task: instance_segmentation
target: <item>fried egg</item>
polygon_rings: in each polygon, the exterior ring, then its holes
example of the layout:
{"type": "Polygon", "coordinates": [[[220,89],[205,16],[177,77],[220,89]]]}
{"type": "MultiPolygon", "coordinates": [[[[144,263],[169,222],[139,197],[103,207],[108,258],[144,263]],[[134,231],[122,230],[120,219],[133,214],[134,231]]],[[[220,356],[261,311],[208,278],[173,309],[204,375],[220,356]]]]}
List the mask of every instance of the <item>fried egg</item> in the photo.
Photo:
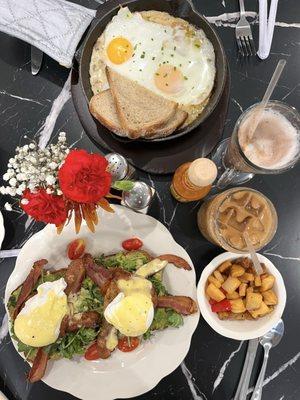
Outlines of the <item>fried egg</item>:
{"type": "Polygon", "coordinates": [[[139,336],[145,333],[151,325],[154,315],[154,309],[151,295],[152,283],[146,279],[139,277],[133,277],[127,280],[120,279],[117,283],[120,292],[110,304],[105,308],[104,315],[105,319],[118,330],[122,334],[131,337],[139,336]]]}
{"type": "Polygon", "coordinates": [[[41,347],[46,346],[55,342],[59,335],[61,322],[63,318],[68,312],[67,297],[63,290],[67,287],[65,280],[62,278],[56,281],[43,283],[37,287],[37,294],[30,298],[18,315],[14,323],[14,332],[18,339],[24,344],[35,347],[41,347]]]}
{"type": "Polygon", "coordinates": [[[202,30],[196,30],[191,34],[179,26],[168,26],[149,21],[143,18],[139,12],[131,13],[129,9],[125,7],[120,9],[118,13],[107,26],[104,32],[104,64],[122,75],[137,82],[152,91],[168,99],[184,105],[200,104],[208,97],[214,85],[215,71],[215,58],[213,46],[202,30]]]}

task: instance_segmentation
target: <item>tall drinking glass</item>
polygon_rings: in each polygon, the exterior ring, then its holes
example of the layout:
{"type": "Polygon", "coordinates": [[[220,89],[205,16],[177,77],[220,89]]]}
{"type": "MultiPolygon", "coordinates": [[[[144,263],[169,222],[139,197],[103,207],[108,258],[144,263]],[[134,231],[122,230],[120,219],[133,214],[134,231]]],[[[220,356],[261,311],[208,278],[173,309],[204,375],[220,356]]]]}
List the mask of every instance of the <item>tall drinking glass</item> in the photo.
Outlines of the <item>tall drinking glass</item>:
{"type": "Polygon", "coordinates": [[[296,109],[284,103],[277,101],[270,101],[264,109],[261,108],[259,103],[252,106],[242,113],[237,121],[231,138],[226,139],[222,141],[214,153],[212,159],[216,164],[218,168],[218,176],[216,184],[217,188],[222,189],[229,185],[238,185],[247,182],[256,174],[279,174],[293,167],[299,159],[300,155],[300,116],[296,109]]]}

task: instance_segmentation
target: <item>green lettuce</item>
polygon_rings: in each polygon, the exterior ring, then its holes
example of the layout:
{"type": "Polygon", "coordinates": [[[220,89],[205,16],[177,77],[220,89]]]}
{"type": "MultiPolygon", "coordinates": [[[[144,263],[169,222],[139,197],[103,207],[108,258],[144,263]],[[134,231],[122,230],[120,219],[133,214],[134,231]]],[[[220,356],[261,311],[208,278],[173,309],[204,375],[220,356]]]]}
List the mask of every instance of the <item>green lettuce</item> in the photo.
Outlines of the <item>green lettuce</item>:
{"type": "Polygon", "coordinates": [[[74,313],[78,313],[88,311],[96,311],[101,314],[103,313],[103,297],[97,285],[88,277],[83,280],[82,286],[80,290],[77,294],[73,295],[70,299],[73,304],[74,309],[74,313]]]}
{"type": "Polygon", "coordinates": [[[101,256],[96,258],[95,260],[98,264],[102,265],[107,268],[112,268],[117,267],[122,268],[127,271],[132,272],[143,265],[150,261],[149,257],[143,252],[139,251],[133,251],[128,253],[120,252],[114,255],[108,256],[101,256]]]}

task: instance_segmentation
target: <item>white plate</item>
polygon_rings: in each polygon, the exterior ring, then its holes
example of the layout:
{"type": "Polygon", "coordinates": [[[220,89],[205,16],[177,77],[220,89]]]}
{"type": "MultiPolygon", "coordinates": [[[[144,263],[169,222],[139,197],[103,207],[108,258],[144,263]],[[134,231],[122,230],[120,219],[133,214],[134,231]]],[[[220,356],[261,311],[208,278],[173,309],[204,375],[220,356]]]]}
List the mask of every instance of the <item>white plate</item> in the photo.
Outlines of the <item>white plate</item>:
{"type": "MultiPolygon", "coordinates": [[[[84,400],[110,400],[118,398],[127,398],[143,394],[157,385],[160,380],[178,367],[185,357],[189,349],[192,335],[198,325],[199,313],[184,318],[184,325],[178,329],[174,328],[156,333],[151,340],[143,343],[137,350],[130,353],[115,351],[109,359],[91,362],[81,358],[72,361],[64,359],[49,363],[43,381],[54,388],[68,392],[84,400]]],[[[136,213],[124,207],[114,206],[116,212],[112,214],[100,211],[99,216],[100,221],[95,234],[91,234],[84,224],[78,237],[86,238],[87,246],[87,251],[94,255],[105,253],[113,253],[121,249],[121,241],[136,236],[142,240],[145,248],[154,254],[172,253],[182,257],[192,265],[192,261],[184,249],[176,243],[169,232],[160,222],[149,216],[136,213]]],[[[49,225],[29,239],[22,249],[17,259],[15,267],[8,281],[5,294],[5,304],[7,303],[10,293],[24,281],[34,261],[47,257],[50,267],[61,268],[67,266],[66,245],[75,238],[74,227],[72,221],[63,231],[61,235],[57,235],[55,227],[49,225]]],[[[196,299],[195,270],[188,271],[168,265],[165,272],[165,283],[171,294],[182,294],[196,299]]]]}
{"type": "Polygon", "coordinates": [[[5,233],[5,231],[3,217],[1,211],[0,212],[0,250],[1,248],[4,237],[5,233]]]}
{"type": "Polygon", "coordinates": [[[278,270],[271,261],[264,256],[257,253],[260,262],[265,264],[268,272],[275,276],[274,290],[278,298],[278,303],[275,307],[274,311],[264,317],[253,320],[234,321],[230,320],[220,320],[217,315],[218,314],[212,312],[210,305],[205,294],[205,289],[208,277],[222,263],[227,260],[236,259],[240,257],[246,257],[250,258],[250,254],[238,254],[229,252],[225,252],[215,258],[204,268],[199,281],[197,289],[197,296],[201,314],[208,324],[218,333],[226,337],[238,340],[247,340],[257,338],[264,335],[266,333],[280,320],[284,310],[286,302],[286,292],[283,278],[278,270]]]}

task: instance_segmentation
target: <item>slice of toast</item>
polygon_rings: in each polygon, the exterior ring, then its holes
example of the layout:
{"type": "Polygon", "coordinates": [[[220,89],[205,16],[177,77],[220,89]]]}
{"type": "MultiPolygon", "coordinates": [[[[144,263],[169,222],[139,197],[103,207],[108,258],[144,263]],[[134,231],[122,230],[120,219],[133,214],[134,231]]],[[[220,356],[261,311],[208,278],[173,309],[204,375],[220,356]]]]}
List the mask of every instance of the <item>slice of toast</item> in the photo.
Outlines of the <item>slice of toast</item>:
{"type": "Polygon", "coordinates": [[[89,104],[89,109],[92,115],[100,122],[111,131],[120,136],[126,137],[128,135],[122,128],[120,124],[119,119],[115,105],[110,89],[107,89],[92,97],[89,104]]]}
{"type": "Polygon", "coordinates": [[[187,112],[183,111],[184,110],[177,109],[177,110],[174,116],[169,119],[166,124],[156,129],[153,133],[146,135],[145,136],[146,139],[152,139],[164,137],[171,135],[174,131],[184,123],[188,115],[187,112]]]}
{"type": "Polygon", "coordinates": [[[163,125],[174,116],[178,106],[175,102],[171,101],[160,96],[145,88],[132,80],[129,79],[112,70],[111,68],[107,68],[107,74],[110,87],[116,105],[117,111],[122,128],[129,133],[132,138],[136,138],[143,136],[147,133],[151,133],[163,125]]]}

